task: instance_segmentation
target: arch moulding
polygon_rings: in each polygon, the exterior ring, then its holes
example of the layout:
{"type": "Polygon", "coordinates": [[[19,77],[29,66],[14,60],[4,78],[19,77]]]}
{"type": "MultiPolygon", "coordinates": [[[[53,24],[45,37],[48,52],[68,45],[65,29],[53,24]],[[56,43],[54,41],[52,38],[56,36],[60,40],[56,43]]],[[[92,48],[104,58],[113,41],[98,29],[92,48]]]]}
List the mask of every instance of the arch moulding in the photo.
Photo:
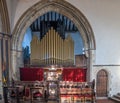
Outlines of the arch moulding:
{"type": "MultiPolygon", "coordinates": [[[[53,11],[61,14],[67,17],[75,24],[79,31],[83,40],[84,44],[84,48],[89,49],[86,54],[88,57],[89,58],[92,56],[89,56],[93,53],[90,51],[89,50],[95,50],[95,41],[93,32],[91,27],[88,21],[84,15],[76,8],[69,3],[64,0],[41,0],[41,1],[34,5],[30,8],[21,16],[16,25],[12,34],[13,34],[12,45],[12,67],[14,70],[14,75],[16,71],[15,69],[20,67],[21,65],[22,67],[22,63],[19,62],[18,59],[21,54],[20,54],[22,50],[22,41],[25,33],[27,29],[34,21],[35,20],[40,16],[41,16],[46,13],[50,11],[53,11]]],[[[90,59],[88,60],[89,68],[91,68],[91,61],[90,59]]],[[[91,74],[89,70],[89,75],[91,74]]]]}

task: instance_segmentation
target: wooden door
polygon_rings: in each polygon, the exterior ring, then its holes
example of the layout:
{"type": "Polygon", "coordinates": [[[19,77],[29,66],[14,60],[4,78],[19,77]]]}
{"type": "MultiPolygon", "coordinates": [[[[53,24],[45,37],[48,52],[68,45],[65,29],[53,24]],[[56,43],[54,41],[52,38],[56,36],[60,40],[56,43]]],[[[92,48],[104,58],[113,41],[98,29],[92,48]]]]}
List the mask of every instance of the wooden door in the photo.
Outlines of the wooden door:
{"type": "Polygon", "coordinates": [[[108,82],[108,75],[106,71],[104,70],[100,70],[97,75],[96,86],[96,91],[97,97],[107,97],[107,90],[108,84],[107,86],[108,82]]]}

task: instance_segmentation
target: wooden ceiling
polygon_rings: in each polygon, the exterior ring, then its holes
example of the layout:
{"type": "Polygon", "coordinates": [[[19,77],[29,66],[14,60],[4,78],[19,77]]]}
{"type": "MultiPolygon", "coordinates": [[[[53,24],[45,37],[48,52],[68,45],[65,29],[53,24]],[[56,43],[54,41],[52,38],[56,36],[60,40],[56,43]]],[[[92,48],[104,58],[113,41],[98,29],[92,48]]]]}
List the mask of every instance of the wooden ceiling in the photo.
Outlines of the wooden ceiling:
{"type": "Polygon", "coordinates": [[[63,38],[65,37],[65,33],[68,32],[75,32],[79,30],[77,28],[72,21],[66,17],[58,13],[54,12],[49,12],[45,14],[36,19],[31,25],[30,27],[33,33],[34,32],[40,32],[41,37],[39,38],[42,38],[46,33],[49,29],[49,28],[53,27],[63,38]]]}

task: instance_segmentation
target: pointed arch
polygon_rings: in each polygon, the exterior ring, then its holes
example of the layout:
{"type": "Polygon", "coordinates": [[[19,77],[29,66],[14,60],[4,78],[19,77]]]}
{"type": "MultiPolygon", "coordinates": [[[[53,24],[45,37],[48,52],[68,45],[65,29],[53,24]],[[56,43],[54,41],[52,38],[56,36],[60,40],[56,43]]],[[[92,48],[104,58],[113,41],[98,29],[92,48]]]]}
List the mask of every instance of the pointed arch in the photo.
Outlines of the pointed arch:
{"type": "MultiPolygon", "coordinates": [[[[41,16],[46,13],[50,11],[53,11],[61,14],[65,16],[71,20],[76,26],[78,29],[80,33],[84,43],[84,47],[90,50],[94,50],[96,49],[95,40],[94,36],[93,31],[87,19],[79,10],[69,3],[67,1],[63,0],[41,0],[41,1],[37,3],[30,8],[21,16],[16,25],[14,29],[12,35],[13,33],[13,37],[12,42],[13,40],[12,49],[14,53],[13,55],[12,53],[14,59],[12,59],[13,63],[16,62],[16,56],[18,52],[16,51],[22,51],[22,48],[21,44],[26,30],[33,22],[35,20],[40,16],[41,16]]],[[[86,54],[90,59],[91,52],[87,51],[86,50],[86,54]]],[[[87,64],[91,65],[91,63],[89,59],[88,61],[89,63],[87,64]]],[[[89,68],[91,67],[90,65],[89,68]]],[[[18,67],[13,67],[16,68],[18,67]]],[[[89,74],[90,76],[90,73],[89,74]]]]}
{"type": "Polygon", "coordinates": [[[21,17],[18,21],[12,34],[13,34],[13,44],[15,44],[11,47],[15,49],[16,49],[20,48],[21,44],[20,45],[21,41],[21,38],[22,40],[26,29],[30,26],[31,23],[40,16],[50,11],[54,11],[63,15],[67,17],[75,24],[79,31],[82,36],[82,37],[84,41],[84,45],[85,47],[90,49],[94,49],[96,48],[95,44],[95,40],[93,32],[91,27],[88,21],[84,15],[76,8],[69,3],[63,0],[44,0],[42,1],[41,1],[36,4],[27,10],[21,17]]]}

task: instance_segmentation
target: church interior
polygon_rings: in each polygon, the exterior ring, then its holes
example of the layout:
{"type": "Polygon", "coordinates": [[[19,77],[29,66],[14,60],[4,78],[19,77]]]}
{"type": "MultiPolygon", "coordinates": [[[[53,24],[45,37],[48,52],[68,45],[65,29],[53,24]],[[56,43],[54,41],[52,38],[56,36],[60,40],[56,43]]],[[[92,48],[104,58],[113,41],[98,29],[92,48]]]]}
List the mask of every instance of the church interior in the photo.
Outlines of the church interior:
{"type": "Polygon", "coordinates": [[[0,0],[0,67],[0,103],[67,103],[113,103],[120,102],[120,82],[120,49],[119,45],[120,41],[120,28],[119,30],[120,24],[120,12],[119,14],[120,6],[119,8],[120,1],[108,0],[101,1],[91,0],[55,0],[0,0]]]}

